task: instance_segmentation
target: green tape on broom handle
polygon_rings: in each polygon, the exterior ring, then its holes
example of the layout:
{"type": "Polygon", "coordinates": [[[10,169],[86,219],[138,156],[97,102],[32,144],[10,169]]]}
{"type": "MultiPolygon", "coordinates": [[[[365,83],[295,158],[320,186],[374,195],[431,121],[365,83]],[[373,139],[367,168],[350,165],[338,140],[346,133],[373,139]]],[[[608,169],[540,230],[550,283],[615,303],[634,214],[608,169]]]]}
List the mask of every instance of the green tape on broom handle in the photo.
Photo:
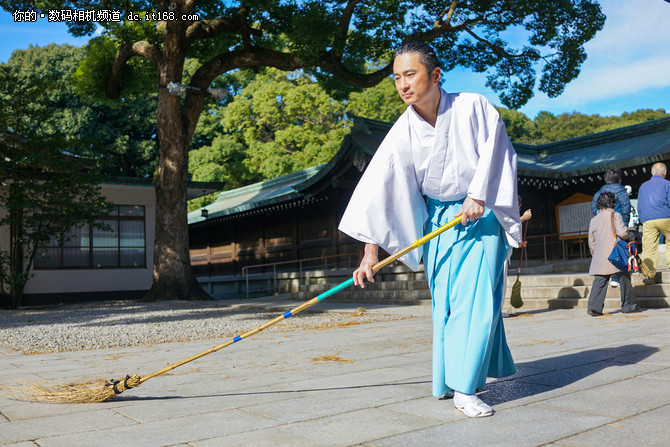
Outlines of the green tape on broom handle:
{"type": "MultiPolygon", "coordinates": [[[[312,299],[277,317],[270,321],[263,324],[252,330],[243,333],[221,344],[188,358],[145,376],[140,378],[140,383],[190,362],[204,356],[217,351],[263,330],[304,310],[321,301],[346,288],[353,285],[353,277],[352,277],[312,299]]],[[[373,266],[372,270],[375,272],[388,265],[402,256],[424,244],[424,243],[456,225],[461,221],[461,217],[457,216],[449,222],[406,247],[373,266]]]]}
{"type": "Polygon", "coordinates": [[[342,290],[350,286],[354,283],[353,277],[333,287],[327,291],[321,294],[316,297],[317,301],[321,301],[342,290]]]}

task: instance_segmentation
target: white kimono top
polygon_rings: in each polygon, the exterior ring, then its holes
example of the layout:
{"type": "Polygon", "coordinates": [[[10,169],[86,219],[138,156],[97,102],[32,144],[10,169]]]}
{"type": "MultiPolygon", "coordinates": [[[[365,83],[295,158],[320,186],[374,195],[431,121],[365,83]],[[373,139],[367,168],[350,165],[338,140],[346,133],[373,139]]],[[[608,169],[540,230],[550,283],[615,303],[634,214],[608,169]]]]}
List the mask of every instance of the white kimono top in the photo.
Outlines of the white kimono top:
{"type": "MultiPolygon", "coordinates": [[[[448,93],[440,88],[441,96],[435,128],[422,119],[411,106],[397,120],[379,147],[353,193],[339,226],[340,231],[362,242],[375,244],[392,254],[422,237],[427,214],[424,196],[443,201],[458,201],[468,196],[482,201],[492,210],[505,232],[510,246],[517,247],[522,238],[517,195],[516,153],[506,134],[504,124],[496,110],[482,95],[471,93],[448,93]]],[[[414,271],[419,267],[422,251],[417,248],[399,259],[414,271]]]]}

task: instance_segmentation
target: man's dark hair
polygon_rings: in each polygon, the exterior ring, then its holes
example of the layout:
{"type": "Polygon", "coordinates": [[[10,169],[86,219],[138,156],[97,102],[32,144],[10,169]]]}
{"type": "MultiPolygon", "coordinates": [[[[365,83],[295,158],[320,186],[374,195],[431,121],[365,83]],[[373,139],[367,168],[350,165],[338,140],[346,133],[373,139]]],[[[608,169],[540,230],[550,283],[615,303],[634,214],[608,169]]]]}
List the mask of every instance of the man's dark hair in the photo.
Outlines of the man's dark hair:
{"type": "Polygon", "coordinates": [[[429,45],[422,41],[408,41],[400,45],[395,52],[394,59],[401,54],[416,53],[419,55],[420,62],[425,66],[429,74],[432,74],[435,68],[440,66],[439,60],[434,49],[429,45]]]}
{"type": "Polygon", "coordinates": [[[620,169],[618,168],[614,168],[607,170],[604,175],[604,179],[606,184],[611,184],[618,183],[620,182],[622,178],[622,174],[620,169]]]}
{"type": "Polygon", "coordinates": [[[596,202],[596,207],[598,210],[603,209],[614,209],[616,205],[616,199],[613,193],[609,192],[602,192],[599,196],[596,202]]]}

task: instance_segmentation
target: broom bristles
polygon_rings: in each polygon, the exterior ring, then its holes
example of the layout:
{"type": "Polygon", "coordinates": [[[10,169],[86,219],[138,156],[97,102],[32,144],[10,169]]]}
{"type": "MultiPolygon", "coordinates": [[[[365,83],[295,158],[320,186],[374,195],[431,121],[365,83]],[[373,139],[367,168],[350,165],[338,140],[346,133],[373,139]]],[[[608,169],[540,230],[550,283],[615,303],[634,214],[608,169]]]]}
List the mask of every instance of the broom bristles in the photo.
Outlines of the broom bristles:
{"type": "Polygon", "coordinates": [[[141,384],[141,376],[133,375],[117,380],[106,381],[101,379],[78,383],[74,382],[64,385],[46,386],[35,384],[28,385],[16,398],[23,400],[27,400],[41,402],[64,403],[100,403],[108,400],[128,389],[133,388],[141,384]]]}
{"type": "Polygon", "coordinates": [[[518,309],[519,308],[523,306],[523,302],[521,296],[521,282],[517,280],[513,285],[510,299],[510,303],[513,307],[518,309]]]}

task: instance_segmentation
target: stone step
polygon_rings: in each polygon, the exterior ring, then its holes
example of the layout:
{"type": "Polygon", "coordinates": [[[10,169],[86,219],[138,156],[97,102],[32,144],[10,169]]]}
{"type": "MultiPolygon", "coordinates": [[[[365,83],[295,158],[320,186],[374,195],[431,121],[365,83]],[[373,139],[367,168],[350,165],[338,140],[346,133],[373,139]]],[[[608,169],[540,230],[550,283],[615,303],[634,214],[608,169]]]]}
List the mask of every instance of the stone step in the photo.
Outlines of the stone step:
{"type": "MultiPolygon", "coordinates": [[[[423,271],[416,272],[406,271],[402,271],[398,272],[379,272],[375,274],[375,283],[388,282],[413,282],[411,281],[425,282],[426,278],[423,271]]],[[[352,277],[352,271],[347,271],[343,273],[339,272],[319,272],[315,274],[305,275],[302,279],[303,284],[337,284],[345,281],[352,277]]]]}
{"type": "MultiPolygon", "coordinates": [[[[376,280],[374,283],[366,282],[365,287],[363,291],[396,290],[429,290],[428,284],[426,280],[391,281],[386,281],[376,280]]],[[[300,291],[319,293],[321,293],[338,284],[333,282],[332,283],[309,284],[300,287],[300,291]]]]}
{"type": "MultiPolygon", "coordinates": [[[[372,290],[368,286],[363,290],[351,288],[338,292],[337,298],[346,297],[366,299],[380,299],[384,298],[410,300],[420,299],[431,300],[429,288],[415,289],[380,289],[372,290]]],[[[525,287],[522,283],[521,292],[522,300],[583,299],[588,299],[590,292],[590,286],[568,287],[559,289],[551,287],[525,287]]],[[[634,291],[636,298],[670,298],[670,285],[657,284],[652,286],[644,285],[634,286],[634,291]]],[[[325,285],[320,287],[314,286],[300,292],[304,296],[315,297],[331,288],[325,285]]],[[[620,289],[609,287],[605,298],[620,299],[620,289]]],[[[508,287],[506,299],[510,298],[512,289],[508,287]]]]}
{"type": "MultiPolygon", "coordinates": [[[[592,278],[587,274],[548,274],[544,275],[522,275],[518,278],[523,286],[540,287],[570,287],[587,285],[592,283],[592,278]]],[[[517,280],[517,275],[509,275],[507,278],[507,287],[511,287],[517,280]]]]}
{"type": "MultiPolygon", "coordinates": [[[[594,278],[586,273],[548,273],[536,275],[520,275],[519,280],[524,287],[561,287],[590,286],[594,278]]],[[[428,288],[424,275],[414,273],[418,277],[406,279],[399,278],[397,274],[391,275],[375,275],[375,283],[366,283],[366,288],[373,290],[381,289],[385,290],[392,289],[419,289],[428,288]]],[[[301,291],[304,287],[313,286],[326,286],[330,287],[350,279],[350,275],[321,275],[310,278],[312,280],[301,286],[301,291]]],[[[670,271],[663,271],[656,274],[656,284],[670,284],[670,271]]],[[[507,278],[507,287],[511,287],[517,281],[517,275],[510,273],[507,278]]],[[[634,285],[642,285],[642,277],[636,273],[631,276],[634,285]]],[[[313,288],[314,291],[326,289],[313,288]]]]}
{"type": "MultiPolygon", "coordinates": [[[[413,294],[413,296],[397,293],[391,294],[385,293],[372,295],[367,292],[350,292],[345,290],[340,292],[335,296],[329,299],[334,301],[360,303],[361,305],[370,304],[416,305],[431,305],[431,297],[429,291],[425,291],[424,295],[413,294]]],[[[308,292],[295,292],[290,294],[289,298],[298,301],[306,301],[315,297],[315,294],[308,292]]]]}
{"type": "MultiPolygon", "coordinates": [[[[581,275],[577,277],[568,275],[558,278],[552,276],[534,277],[528,276],[520,278],[522,297],[526,296],[539,299],[564,298],[588,298],[592,281],[591,277],[581,275]]],[[[399,281],[390,281],[386,282],[377,280],[373,283],[367,283],[364,289],[350,287],[352,288],[339,293],[357,293],[371,297],[387,293],[392,293],[411,292],[419,291],[421,293],[408,293],[407,298],[412,299],[416,296],[431,298],[427,282],[423,280],[399,281]],[[373,291],[378,295],[372,295],[373,291]]],[[[633,283],[634,291],[637,297],[670,297],[670,283],[662,283],[651,285],[642,284],[634,278],[633,283]]],[[[301,286],[300,291],[315,295],[325,292],[340,283],[322,283],[301,286]]],[[[620,296],[620,288],[608,287],[607,297],[615,298],[620,296]]],[[[508,278],[507,285],[507,298],[511,293],[512,287],[516,281],[516,277],[508,278]]]]}
{"type": "MultiPolygon", "coordinates": [[[[353,302],[361,305],[370,304],[420,305],[432,305],[431,296],[409,296],[402,294],[384,294],[360,292],[354,293],[343,291],[331,299],[342,302],[353,302]]],[[[513,308],[507,299],[503,306],[503,311],[515,313],[547,309],[568,309],[577,308],[586,310],[588,305],[588,298],[529,298],[522,295],[523,305],[520,309],[513,308]]],[[[670,297],[637,297],[637,304],[642,307],[649,308],[665,308],[670,307],[670,297]]],[[[620,297],[607,297],[604,304],[605,312],[615,311],[620,308],[620,297]]],[[[315,297],[308,292],[296,292],[291,295],[291,299],[298,301],[306,301],[315,297]]]]}
{"type": "MultiPolygon", "coordinates": [[[[594,278],[586,273],[562,273],[558,274],[530,275],[519,275],[519,280],[523,285],[536,286],[574,286],[591,285],[594,278]]],[[[663,283],[670,284],[670,271],[657,272],[655,279],[657,283],[663,283]]],[[[631,277],[633,285],[642,284],[642,277],[637,273],[633,273],[631,277]]],[[[511,287],[517,279],[517,276],[510,274],[507,278],[507,286],[511,287]]]]}
{"type": "MultiPolygon", "coordinates": [[[[367,285],[365,290],[359,290],[352,287],[338,292],[337,299],[344,298],[355,298],[379,300],[387,298],[390,300],[430,300],[431,298],[430,292],[428,289],[422,290],[368,290],[367,285]]],[[[307,296],[313,297],[329,289],[327,288],[320,292],[298,292],[307,296]]]]}
{"type": "MultiPolygon", "coordinates": [[[[507,299],[502,309],[507,312],[516,312],[516,313],[534,310],[551,309],[570,309],[574,308],[583,309],[587,309],[588,305],[588,298],[580,298],[532,299],[528,299],[524,297],[522,307],[518,309],[513,308],[507,299]]],[[[667,297],[638,297],[636,301],[639,306],[645,308],[665,308],[670,307],[670,299],[667,297]]],[[[621,308],[621,303],[620,298],[605,298],[604,308],[607,313],[621,308]]]]}
{"type": "MultiPolygon", "coordinates": [[[[588,298],[590,293],[591,285],[563,287],[540,287],[536,286],[532,287],[526,286],[522,281],[521,290],[522,297],[543,298],[588,298]]],[[[670,284],[643,285],[634,285],[633,288],[636,297],[670,297],[670,284]]],[[[606,296],[611,298],[620,297],[620,288],[608,287],[606,296]]],[[[511,293],[511,287],[508,287],[507,292],[508,297],[511,293]]]]}
{"type": "MultiPolygon", "coordinates": [[[[523,310],[530,310],[560,308],[586,308],[592,280],[587,273],[568,274],[520,275],[521,295],[524,302],[523,310]]],[[[367,283],[365,289],[350,287],[338,293],[334,300],[363,303],[414,304],[431,304],[431,297],[426,280],[384,281],[378,279],[375,283],[367,283]]],[[[639,305],[645,307],[670,307],[670,272],[665,271],[657,274],[657,281],[665,280],[667,282],[650,285],[643,285],[638,274],[633,276],[634,291],[639,305]]],[[[327,283],[309,284],[300,288],[300,292],[293,292],[292,299],[308,300],[336,286],[339,282],[330,282],[336,278],[329,277],[327,283]]],[[[620,288],[607,287],[605,309],[616,309],[620,307],[620,288]]],[[[513,309],[509,306],[509,299],[513,285],[516,281],[516,275],[510,275],[507,279],[507,284],[505,308],[513,309]]]]}

